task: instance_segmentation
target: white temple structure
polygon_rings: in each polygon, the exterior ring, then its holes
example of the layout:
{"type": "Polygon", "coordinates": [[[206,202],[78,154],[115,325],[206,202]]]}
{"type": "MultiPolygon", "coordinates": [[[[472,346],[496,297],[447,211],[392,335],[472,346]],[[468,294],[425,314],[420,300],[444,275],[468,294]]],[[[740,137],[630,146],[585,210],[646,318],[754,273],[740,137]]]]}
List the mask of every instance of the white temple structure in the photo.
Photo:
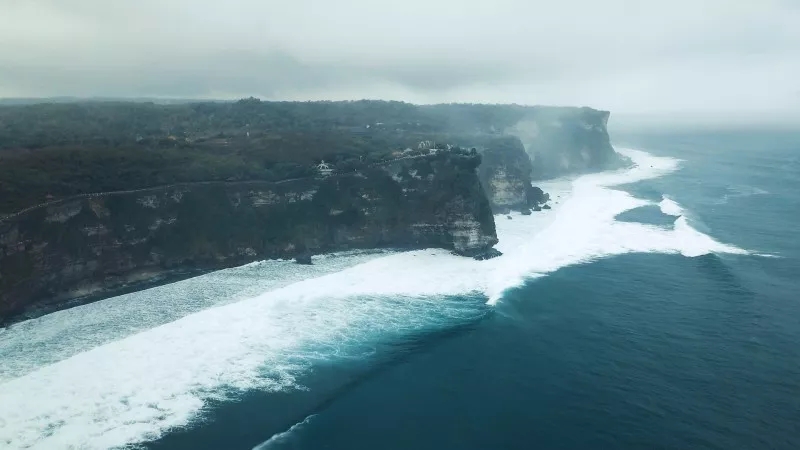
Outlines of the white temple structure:
{"type": "Polygon", "coordinates": [[[333,168],[322,160],[321,163],[316,166],[316,168],[319,174],[323,176],[328,176],[333,172],[333,168]]]}

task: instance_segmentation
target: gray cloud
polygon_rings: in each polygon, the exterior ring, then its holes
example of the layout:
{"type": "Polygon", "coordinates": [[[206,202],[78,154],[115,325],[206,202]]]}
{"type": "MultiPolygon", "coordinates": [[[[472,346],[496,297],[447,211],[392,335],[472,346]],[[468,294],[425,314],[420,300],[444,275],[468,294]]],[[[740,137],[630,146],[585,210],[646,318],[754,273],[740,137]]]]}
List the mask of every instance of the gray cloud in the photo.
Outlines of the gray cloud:
{"type": "Polygon", "coordinates": [[[199,2],[187,0],[0,0],[0,96],[152,96],[193,98],[255,96],[279,99],[392,98],[419,102],[468,101],[590,105],[613,110],[617,117],[669,116],[686,120],[800,120],[800,3],[792,0],[675,0],[668,2],[565,0],[559,2],[505,0],[466,2],[451,0],[360,1],[278,0],[228,0],[224,2],[199,2]]]}

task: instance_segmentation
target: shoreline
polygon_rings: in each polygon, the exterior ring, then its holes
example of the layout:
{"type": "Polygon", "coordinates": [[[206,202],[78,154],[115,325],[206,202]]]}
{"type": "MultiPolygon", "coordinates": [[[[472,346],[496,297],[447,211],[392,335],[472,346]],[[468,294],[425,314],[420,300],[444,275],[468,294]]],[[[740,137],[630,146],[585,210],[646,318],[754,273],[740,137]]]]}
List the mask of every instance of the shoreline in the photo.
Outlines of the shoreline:
{"type": "MultiPolygon", "coordinates": [[[[206,267],[183,268],[165,271],[156,277],[142,281],[134,281],[118,287],[106,290],[100,288],[95,292],[26,311],[4,318],[0,323],[0,330],[5,330],[15,325],[56,313],[102,301],[177,283],[221,271],[239,268],[254,264],[269,262],[296,264],[294,259],[268,258],[233,265],[223,264],[206,267]]],[[[529,215],[524,215],[517,211],[513,211],[506,214],[494,214],[494,218],[499,242],[493,248],[504,253],[524,239],[529,239],[548,227],[554,220],[561,206],[572,193],[572,181],[584,175],[576,175],[540,182],[536,185],[552,196],[548,203],[552,208],[533,212],[529,215]],[[519,221],[526,225],[525,230],[519,231],[519,221]],[[517,220],[517,226],[506,223],[517,220]]],[[[312,259],[369,254],[381,254],[408,253],[431,250],[453,252],[451,250],[434,247],[395,246],[391,247],[375,247],[327,252],[312,255],[312,259]]],[[[473,261],[474,256],[452,254],[458,257],[473,261]]],[[[492,261],[502,256],[483,260],[492,261]]]]}

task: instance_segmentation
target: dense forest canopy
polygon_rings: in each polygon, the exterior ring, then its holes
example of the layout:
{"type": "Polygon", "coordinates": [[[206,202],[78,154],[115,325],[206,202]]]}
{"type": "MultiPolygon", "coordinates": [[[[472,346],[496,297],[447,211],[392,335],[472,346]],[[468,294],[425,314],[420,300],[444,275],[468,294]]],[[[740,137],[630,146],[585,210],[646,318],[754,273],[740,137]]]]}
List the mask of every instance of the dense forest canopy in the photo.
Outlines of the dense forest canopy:
{"type": "Polygon", "coordinates": [[[279,180],[312,175],[314,165],[322,159],[338,165],[375,162],[386,159],[399,150],[416,147],[421,140],[457,143],[468,147],[474,137],[498,134],[522,120],[542,114],[601,113],[587,108],[553,108],[506,105],[452,104],[422,106],[393,101],[301,102],[266,102],[251,98],[233,102],[168,103],[107,101],[95,102],[0,105],[0,216],[47,200],[85,193],[128,189],[195,181],[279,180]]]}

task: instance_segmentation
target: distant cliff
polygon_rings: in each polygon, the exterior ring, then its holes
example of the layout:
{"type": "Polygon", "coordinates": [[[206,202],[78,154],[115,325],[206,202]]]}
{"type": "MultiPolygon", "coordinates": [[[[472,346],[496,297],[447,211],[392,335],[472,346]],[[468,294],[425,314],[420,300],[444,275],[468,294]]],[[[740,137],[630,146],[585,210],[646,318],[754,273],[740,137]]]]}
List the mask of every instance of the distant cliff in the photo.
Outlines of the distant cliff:
{"type": "Polygon", "coordinates": [[[420,107],[432,123],[458,136],[450,138],[461,145],[479,147],[485,158],[480,170],[481,179],[496,212],[515,210],[536,209],[549,199],[546,194],[536,187],[531,187],[531,182],[575,174],[606,170],[623,166],[628,162],[613,150],[607,128],[610,112],[584,107],[568,107],[497,105],[447,104],[420,107]]]}
{"type": "Polygon", "coordinates": [[[513,126],[507,129],[508,133],[518,136],[524,144],[532,163],[532,176],[534,180],[552,178],[570,174],[604,170],[619,167],[625,163],[613,149],[607,129],[610,112],[585,108],[539,108],[532,114],[527,115],[513,126]]]}
{"type": "Polygon", "coordinates": [[[435,155],[404,159],[343,174],[275,183],[262,181],[194,183],[129,192],[87,196],[55,202],[0,222],[0,324],[14,317],[30,316],[112,293],[124,288],[268,258],[288,258],[307,254],[357,248],[390,247],[418,248],[429,247],[448,248],[466,256],[479,256],[497,243],[492,213],[476,173],[481,156],[441,152],[435,155]]]}

